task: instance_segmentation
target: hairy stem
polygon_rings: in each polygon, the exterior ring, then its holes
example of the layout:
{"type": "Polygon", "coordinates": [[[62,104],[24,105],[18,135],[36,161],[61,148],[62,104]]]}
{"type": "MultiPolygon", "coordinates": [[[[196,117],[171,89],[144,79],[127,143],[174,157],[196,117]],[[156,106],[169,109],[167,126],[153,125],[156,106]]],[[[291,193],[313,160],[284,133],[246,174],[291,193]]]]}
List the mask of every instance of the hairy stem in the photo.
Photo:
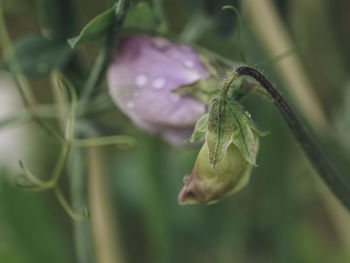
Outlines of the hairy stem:
{"type": "Polygon", "coordinates": [[[324,181],[332,191],[345,206],[350,211],[350,190],[329,162],[323,155],[310,137],[297,118],[286,101],[282,96],[262,74],[253,68],[243,66],[236,69],[234,75],[236,72],[240,76],[249,76],[253,78],[262,85],[262,87],[266,90],[285,119],[302,148],[305,152],[316,170],[324,181]]]}

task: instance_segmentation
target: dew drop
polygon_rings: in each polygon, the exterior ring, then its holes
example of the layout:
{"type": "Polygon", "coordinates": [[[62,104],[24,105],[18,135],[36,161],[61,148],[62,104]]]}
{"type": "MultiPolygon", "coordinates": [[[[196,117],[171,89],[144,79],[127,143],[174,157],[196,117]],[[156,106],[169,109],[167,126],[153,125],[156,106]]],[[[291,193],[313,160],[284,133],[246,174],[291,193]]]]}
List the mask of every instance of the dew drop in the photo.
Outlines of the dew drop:
{"type": "Polygon", "coordinates": [[[146,76],[142,74],[137,76],[135,82],[136,80],[136,84],[138,87],[142,87],[147,84],[148,81],[147,76],[146,76]]]}
{"type": "Polygon", "coordinates": [[[251,118],[251,114],[249,112],[245,111],[245,114],[249,117],[247,118],[251,118]]]}
{"type": "Polygon", "coordinates": [[[194,66],[194,62],[190,60],[185,60],[184,65],[188,68],[193,68],[194,66]]]}
{"type": "Polygon", "coordinates": [[[153,88],[156,89],[161,89],[163,88],[165,84],[165,80],[162,78],[158,78],[154,80],[153,83],[153,88]]]}
{"type": "Polygon", "coordinates": [[[134,103],[130,101],[128,102],[127,102],[126,106],[128,107],[126,108],[133,109],[134,107],[134,103]]]}

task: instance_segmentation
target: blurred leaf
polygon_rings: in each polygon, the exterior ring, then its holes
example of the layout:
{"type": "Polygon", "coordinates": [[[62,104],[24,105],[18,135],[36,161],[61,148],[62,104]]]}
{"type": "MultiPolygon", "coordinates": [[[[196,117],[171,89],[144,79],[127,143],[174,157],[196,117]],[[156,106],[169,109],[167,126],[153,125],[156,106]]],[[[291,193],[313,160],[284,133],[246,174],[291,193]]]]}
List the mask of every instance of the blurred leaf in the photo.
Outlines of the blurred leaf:
{"type": "Polygon", "coordinates": [[[1,249],[0,247],[0,262],[13,263],[19,263],[28,262],[23,260],[25,260],[25,258],[19,255],[18,254],[14,249],[7,249],[9,248],[1,249]]]}
{"type": "Polygon", "coordinates": [[[157,26],[156,21],[155,15],[152,9],[148,3],[146,2],[141,2],[131,7],[128,13],[124,23],[125,27],[134,28],[149,31],[153,29],[157,26]]]}
{"type": "Polygon", "coordinates": [[[251,164],[255,165],[257,147],[255,143],[254,134],[251,126],[252,124],[250,117],[237,102],[229,98],[223,99],[213,99],[209,112],[209,120],[207,138],[209,153],[209,160],[213,167],[223,159],[226,153],[228,146],[232,143],[240,150],[244,158],[251,164]]]}
{"type": "Polygon", "coordinates": [[[29,0],[3,0],[1,1],[3,9],[7,13],[14,13],[14,14],[18,13],[22,13],[34,10],[35,7],[34,7],[33,3],[29,0]]]}
{"type": "Polygon", "coordinates": [[[74,1],[70,0],[37,0],[37,8],[39,15],[40,21],[43,26],[45,30],[45,34],[47,34],[54,38],[64,39],[72,36],[75,32],[75,20],[73,4],[74,1]]]}
{"type": "MultiPolygon", "coordinates": [[[[3,225],[6,231],[2,231],[1,237],[8,241],[6,244],[9,249],[7,257],[11,257],[21,259],[25,259],[19,262],[32,263],[39,263],[50,262],[54,263],[65,262],[74,262],[73,258],[72,241],[69,237],[69,233],[66,229],[55,206],[49,203],[48,194],[36,195],[19,191],[12,186],[8,179],[9,175],[0,171],[0,212],[1,228],[3,225]],[[11,256],[11,252],[17,254],[11,256]]],[[[6,263],[12,261],[0,261],[6,263]]]]}
{"type": "Polygon", "coordinates": [[[82,29],[79,35],[73,38],[67,39],[68,43],[71,47],[73,49],[77,46],[85,42],[98,40],[104,37],[113,23],[115,18],[115,14],[117,5],[116,3],[113,7],[105,11],[94,18],[82,29]]]}
{"type": "Polygon", "coordinates": [[[7,56],[5,60],[5,69],[9,70],[8,69],[12,59],[17,59],[20,65],[23,74],[27,76],[32,78],[45,76],[54,70],[63,66],[67,63],[72,53],[68,46],[65,42],[61,41],[54,40],[46,38],[40,34],[35,34],[26,37],[16,42],[14,46],[15,58],[7,56]]]}
{"type": "Polygon", "coordinates": [[[349,137],[350,129],[350,81],[346,84],[345,93],[343,96],[344,99],[343,104],[343,108],[336,117],[337,118],[336,123],[336,125],[337,131],[343,144],[350,150],[350,135],[349,137]]]}

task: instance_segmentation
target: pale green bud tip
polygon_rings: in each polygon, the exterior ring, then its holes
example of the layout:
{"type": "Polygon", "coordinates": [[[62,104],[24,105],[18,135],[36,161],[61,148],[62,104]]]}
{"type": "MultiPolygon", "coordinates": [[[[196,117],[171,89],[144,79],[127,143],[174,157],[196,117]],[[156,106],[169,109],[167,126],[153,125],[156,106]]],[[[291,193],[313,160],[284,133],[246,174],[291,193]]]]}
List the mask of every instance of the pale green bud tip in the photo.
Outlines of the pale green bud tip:
{"type": "MultiPolygon", "coordinates": [[[[180,204],[211,204],[216,202],[229,195],[238,191],[248,183],[251,173],[252,165],[245,160],[240,151],[234,144],[230,144],[223,160],[216,165],[215,170],[210,164],[207,143],[204,143],[198,155],[195,165],[191,174],[184,177],[184,182],[185,184],[180,193],[178,198],[180,204]]],[[[255,136],[256,145],[258,146],[258,136],[255,136]]]]}

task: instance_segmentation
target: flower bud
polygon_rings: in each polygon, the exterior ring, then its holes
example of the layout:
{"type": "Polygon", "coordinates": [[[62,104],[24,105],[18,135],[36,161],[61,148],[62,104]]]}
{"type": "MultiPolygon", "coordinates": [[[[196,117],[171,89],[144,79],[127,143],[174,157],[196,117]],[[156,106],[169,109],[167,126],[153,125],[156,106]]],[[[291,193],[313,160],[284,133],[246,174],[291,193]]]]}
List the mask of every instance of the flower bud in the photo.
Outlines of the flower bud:
{"type": "MultiPolygon", "coordinates": [[[[197,203],[206,204],[211,204],[216,202],[225,197],[238,191],[248,183],[253,165],[248,162],[243,156],[240,150],[232,143],[228,147],[224,157],[214,168],[209,162],[209,155],[207,143],[204,143],[199,153],[194,167],[191,174],[184,177],[185,184],[179,195],[179,204],[193,204],[197,203]]],[[[254,136],[257,148],[259,139],[258,136],[254,136]]]]}
{"type": "Polygon", "coordinates": [[[183,45],[175,44],[164,38],[158,37],[152,37],[144,35],[137,35],[121,38],[118,47],[118,52],[108,69],[108,83],[111,96],[120,109],[139,127],[144,130],[160,135],[169,141],[174,144],[183,144],[187,138],[191,135],[195,122],[205,113],[206,107],[204,103],[195,98],[189,96],[176,94],[172,91],[184,85],[191,85],[200,80],[204,80],[209,79],[210,75],[200,59],[199,54],[194,51],[191,47],[183,45]]]}

